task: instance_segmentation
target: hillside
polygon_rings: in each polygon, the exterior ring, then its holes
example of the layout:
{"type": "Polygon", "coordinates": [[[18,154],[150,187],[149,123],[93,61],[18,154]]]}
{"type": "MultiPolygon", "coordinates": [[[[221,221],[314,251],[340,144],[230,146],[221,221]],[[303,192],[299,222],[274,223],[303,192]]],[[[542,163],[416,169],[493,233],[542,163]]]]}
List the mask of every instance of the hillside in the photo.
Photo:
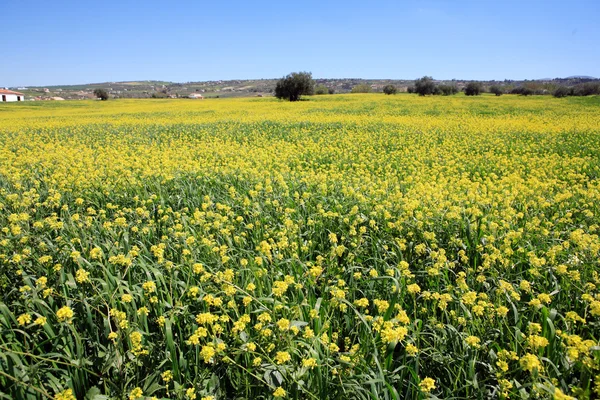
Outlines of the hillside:
{"type": "MultiPolygon", "coordinates": [[[[113,82],[35,87],[16,87],[10,88],[24,93],[28,100],[41,100],[59,97],[66,99],[94,99],[93,90],[101,87],[107,90],[113,98],[133,98],[170,97],[174,98],[187,97],[192,93],[200,93],[206,98],[217,98],[271,96],[278,79],[258,79],[256,80],[228,80],[204,81],[180,83],[164,81],[135,81],[113,82]]],[[[380,92],[385,84],[395,84],[400,91],[404,91],[415,82],[411,79],[374,79],[346,78],[344,79],[315,79],[316,83],[334,89],[335,93],[349,93],[353,87],[359,84],[366,84],[371,86],[374,92],[380,92]]],[[[549,91],[560,85],[570,86],[599,79],[586,76],[573,76],[565,78],[526,80],[483,81],[484,86],[499,85],[509,88],[527,85],[533,85],[549,91]]],[[[461,89],[469,80],[454,80],[447,81],[439,80],[438,83],[454,83],[461,89]]]]}

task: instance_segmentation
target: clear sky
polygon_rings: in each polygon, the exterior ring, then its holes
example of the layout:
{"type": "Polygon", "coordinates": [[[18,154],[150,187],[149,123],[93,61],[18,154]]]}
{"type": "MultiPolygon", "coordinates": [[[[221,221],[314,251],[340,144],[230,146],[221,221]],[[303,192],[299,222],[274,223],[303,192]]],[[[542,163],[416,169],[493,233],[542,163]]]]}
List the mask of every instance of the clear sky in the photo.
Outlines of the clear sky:
{"type": "Polygon", "coordinates": [[[424,0],[248,1],[170,1],[87,0],[67,1],[45,0],[0,0],[0,86],[46,85],[135,80],[163,80],[181,82],[226,79],[277,78],[293,71],[310,70],[315,78],[383,78],[412,79],[429,74],[437,79],[528,79],[588,75],[600,77],[600,0],[452,0],[444,1],[424,0]]]}

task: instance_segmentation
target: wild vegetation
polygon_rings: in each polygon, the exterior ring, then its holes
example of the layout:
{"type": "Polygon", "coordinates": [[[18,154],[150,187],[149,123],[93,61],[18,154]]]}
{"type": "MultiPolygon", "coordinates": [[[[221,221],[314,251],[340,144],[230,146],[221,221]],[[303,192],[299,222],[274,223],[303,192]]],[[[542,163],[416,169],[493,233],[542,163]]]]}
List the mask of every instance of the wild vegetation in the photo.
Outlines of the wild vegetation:
{"type": "Polygon", "coordinates": [[[582,398],[600,396],[600,236],[600,102],[597,97],[581,98],[466,96],[439,97],[364,95],[318,96],[296,104],[267,98],[210,101],[142,100],[2,104],[0,112],[0,398],[103,399],[110,398],[265,399],[582,398]]]}
{"type": "Polygon", "coordinates": [[[293,72],[282,78],[278,81],[275,90],[275,97],[288,100],[291,102],[300,100],[302,95],[313,95],[315,90],[315,83],[310,72],[293,72]]]}

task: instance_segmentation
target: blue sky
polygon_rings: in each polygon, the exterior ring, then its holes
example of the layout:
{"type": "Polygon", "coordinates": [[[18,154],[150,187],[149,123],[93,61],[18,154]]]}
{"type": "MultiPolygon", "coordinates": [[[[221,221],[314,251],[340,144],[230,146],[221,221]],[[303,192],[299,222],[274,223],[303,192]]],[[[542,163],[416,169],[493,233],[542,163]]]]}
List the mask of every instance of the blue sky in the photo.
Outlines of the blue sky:
{"type": "Polygon", "coordinates": [[[600,0],[521,0],[433,1],[427,0],[363,1],[180,1],[166,2],[114,0],[90,1],[0,0],[0,55],[0,86],[71,84],[131,80],[164,80],[180,82],[226,79],[276,78],[293,71],[310,70],[315,78],[416,78],[427,74],[439,79],[529,79],[578,75],[600,76],[600,0]]]}

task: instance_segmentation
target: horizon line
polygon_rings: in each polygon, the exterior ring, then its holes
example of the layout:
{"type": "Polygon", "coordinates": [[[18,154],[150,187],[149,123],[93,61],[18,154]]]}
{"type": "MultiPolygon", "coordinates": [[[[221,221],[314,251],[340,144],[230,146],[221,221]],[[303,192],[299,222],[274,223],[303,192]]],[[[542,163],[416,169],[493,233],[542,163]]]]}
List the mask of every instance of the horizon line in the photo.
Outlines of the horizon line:
{"type": "MultiPolygon", "coordinates": [[[[10,88],[27,87],[35,88],[42,87],[70,86],[97,85],[111,83],[146,82],[164,82],[174,84],[198,83],[224,81],[246,81],[269,80],[277,80],[281,78],[245,78],[243,79],[235,78],[229,79],[220,79],[189,81],[174,81],[154,79],[150,80],[145,79],[139,80],[128,80],[110,81],[82,83],[60,84],[38,85],[23,85],[1,86],[10,88]]],[[[483,82],[524,81],[535,81],[582,78],[598,80],[600,78],[589,75],[571,75],[566,77],[557,77],[551,78],[547,77],[541,78],[510,79],[511,78],[497,79],[466,79],[460,78],[440,79],[432,78],[436,81],[476,81],[483,82]]],[[[421,78],[369,78],[349,77],[339,78],[313,77],[314,80],[347,80],[384,81],[414,81],[421,78]]],[[[426,77],[431,75],[422,75],[426,77]]]]}

